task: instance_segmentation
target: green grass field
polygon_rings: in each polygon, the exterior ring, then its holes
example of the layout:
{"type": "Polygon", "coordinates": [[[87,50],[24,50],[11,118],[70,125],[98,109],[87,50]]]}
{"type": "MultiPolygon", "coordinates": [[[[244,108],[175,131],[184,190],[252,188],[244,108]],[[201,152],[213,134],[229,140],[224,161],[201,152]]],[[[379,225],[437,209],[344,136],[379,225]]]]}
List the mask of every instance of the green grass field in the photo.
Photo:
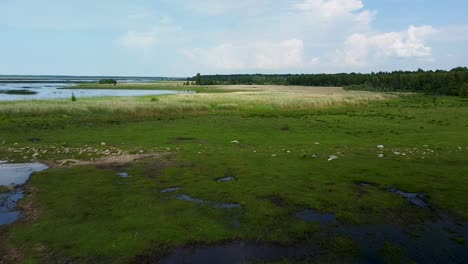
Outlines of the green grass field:
{"type": "MultiPolygon", "coordinates": [[[[22,203],[27,210],[34,210],[34,216],[1,230],[0,251],[11,260],[28,263],[66,262],[72,260],[76,263],[125,263],[150,250],[162,256],[177,247],[201,243],[212,244],[235,240],[290,244],[305,240],[321,229],[320,225],[296,218],[293,213],[305,208],[335,214],[340,222],[356,225],[390,223],[404,226],[419,223],[433,216],[430,211],[414,207],[404,199],[385,190],[392,186],[408,191],[425,193],[434,207],[461,219],[468,220],[468,118],[468,101],[460,98],[386,94],[366,92],[347,92],[339,88],[255,86],[215,87],[217,93],[206,93],[205,88],[196,89],[198,94],[131,98],[104,98],[82,99],[78,101],[0,102],[0,159],[21,162],[34,160],[51,162],[68,159],[87,160],[102,158],[112,153],[140,154],[159,153],[157,157],[148,157],[128,164],[75,166],[58,166],[34,175],[28,184],[28,196],[22,203]],[[240,204],[243,209],[218,209],[208,205],[202,206],[173,198],[180,193],[208,201],[240,204]],[[377,187],[362,189],[356,182],[371,182],[377,187]],[[174,194],[159,192],[170,187],[183,187],[174,194]],[[220,183],[215,180],[227,176],[235,177],[236,181],[220,183]],[[114,174],[124,171],[133,176],[124,180],[114,174]],[[338,159],[328,161],[332,155],[338,159]]],[[[337,255],[353,243],[340,237],[329,250],[337,255]]],[[[384,252],[394,252],[397,246],[387,242],[384,252]]]]}

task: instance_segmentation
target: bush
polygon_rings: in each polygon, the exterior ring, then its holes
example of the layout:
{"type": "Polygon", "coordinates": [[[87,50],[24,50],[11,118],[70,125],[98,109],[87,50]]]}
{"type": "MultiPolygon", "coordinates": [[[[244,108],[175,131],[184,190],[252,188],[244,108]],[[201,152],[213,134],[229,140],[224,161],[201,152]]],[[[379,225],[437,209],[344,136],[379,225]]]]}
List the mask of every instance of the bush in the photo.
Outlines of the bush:
{"type": "Polygon", "coordinates": [[[72,94],[71,101],[75,102],[76,100],[77,102],[77,99],[74,94],[73,92],[72,94]]]}
{"type": "Polygon", "coordinates": [[[460,97],[467,98],[468,98],[468,83],[465,83],[465,85],[464,83],[460,89],[459,93],[460,97]]]}
{"type": "Polygon", "coordinates": [[[116,85],[117,83],[118,82],[114,79],[103,79],[99,81],[99,84],[111,84],[116,85]]]}

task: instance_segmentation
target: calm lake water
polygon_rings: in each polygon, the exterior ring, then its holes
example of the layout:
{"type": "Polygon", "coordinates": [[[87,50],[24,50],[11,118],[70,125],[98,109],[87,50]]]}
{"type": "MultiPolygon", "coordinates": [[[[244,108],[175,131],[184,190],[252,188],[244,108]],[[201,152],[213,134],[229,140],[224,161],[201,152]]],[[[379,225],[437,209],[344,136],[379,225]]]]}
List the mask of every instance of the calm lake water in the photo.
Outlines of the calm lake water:
{"type": "Polygon", "coordinates": [[[94,97],[117,96],[117,97],[134,96],[162,95],[175,94],[194,93],[190,91],[155,90],[121,90],[91,89],[90,90],[84,89],[61,89],[59,88],[70,87],[74,85],[70,83],[0,83],[0,91],[23,90],[31,91],[37,93],[30,95],[24,95],[0,93],[0,101],[34,100],[53,99],[62,99],[71,98],[72,93],[77,97],[94,97]]]}

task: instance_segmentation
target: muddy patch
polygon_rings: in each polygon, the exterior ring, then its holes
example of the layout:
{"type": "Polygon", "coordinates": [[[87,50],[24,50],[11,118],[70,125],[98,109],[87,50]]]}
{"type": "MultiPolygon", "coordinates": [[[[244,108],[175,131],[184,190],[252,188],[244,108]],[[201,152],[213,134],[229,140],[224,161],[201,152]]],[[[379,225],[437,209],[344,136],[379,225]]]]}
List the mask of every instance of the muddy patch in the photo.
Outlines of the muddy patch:
{"type": "Polygon", "coordinates": [[[176,140],[177,141],[181,142],[186,141],[192,141],[196,140],[195,138],[187,137],[177,137],[176,140]]]}
{"type": "Polygon", "coordinates": [[[425,194],[421,193],[413,193],[407,192],[394,188],[389,188],[388,191],[399,195],[404,198],[410,203],[418,207],[425,208],[431,207],[430,206],[427,196],[425,194]]]}
{"type": "Polygon", "coordinates": [[[183,194],[176,197],[177,200],[195,203],[199,205],[203,205],[205,204],[213,207],[219,209],[231,209],[242,208],[242,206],[240,204],[236,203],[221,203],[217,202],[209,201],[204,200],[191,197],[183,194]]]}
{"type": "Polygon", "coordinates": [[[140,154],[132,155],[128,154],[124,155],[116,156],[105,157],[103,158],[90,161],[78,160],[72,159],[60,160],[53,162],[47,162],[47,165],[54,167],[62,167],[85,166],[95,166],[103,168],[108,168],[117,167],[121,165],[125,165],[130,163],[148,158],[158,158],[164,155],[160,153],[155,153],[153,154],[140,154]]]}

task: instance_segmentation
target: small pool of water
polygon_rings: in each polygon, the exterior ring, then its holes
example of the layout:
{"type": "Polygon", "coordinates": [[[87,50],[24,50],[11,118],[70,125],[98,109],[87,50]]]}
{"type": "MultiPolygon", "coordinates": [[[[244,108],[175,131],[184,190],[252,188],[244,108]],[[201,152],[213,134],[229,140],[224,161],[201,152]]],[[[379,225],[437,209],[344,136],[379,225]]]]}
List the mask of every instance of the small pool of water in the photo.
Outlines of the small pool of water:
{"type": "Polygon", "coordinates": [[[46,165],[39,163],[12,164],[0,163],[0,186],[12,186],[21,185],[25,183],[29,178],[32,173],[42,171],[48,168],[46,165]]]}
{"type": "Polygon", "coordinates": [[[403,191],[395,188],[392,188],[387,191],[389,191],[399,195],[406,199],[408,202],[416,206],[423,208],[429,207],[429,204],[425,195],[421,193],[412,193],[403,191]]]}
{"type": "Polygon", "coordinates": [[[305,221],[314,222],[316,222],[322,224],[330,224],[338,222],[334,214],[332,214],[320,213],[314,210],[310,209],[307,209],[296,213],[296,217],[297,217],[305,221]]]}
{"type": "Polygon", "coordinates": [[[163,193],[170,193],[178,191],[182,189],[181,187],[172,187],[170,188],[165,189],[159,192],[163,193]]]}
{"type": "Polygon", "coordinates": [[[22,199],[24,195],[23,191],[19,190],[20,191],[15,191],[11,193],[6,193],[0,194],[0,226],[10,224],[16,222],[21,216],[21,212],[16,208],[18,201],[22,199]]]}
{"type": "Polygon", "coordinates": [[[177,200],[195,203],[199,205],[207,204],[210,205],[215,208],[220,209],[239,209],[243,207],[239,204],[235,203],[223,203],[208,201],[191,197],[183,194],[176,197],[177,200]]]}
{"type": "Polygon", "coordinates": [[[13,223],[20,219],[22,213],[17,209],[17,204],[24,196],[24,192],[22,188],[17,186],[25,184],[26,182],[33,173],[49,169],[46,165],[39,163],[11,164],[7,164],[4,162],[0,162],[0,186],[6,186],[11,188],[9,192],[0,193],[0,226],[13,223]]]}
{"type": "Polygon", "coordinates": [[[23,90],[35,92],[35,94],[26,95],[18,94],[12,94],[0,93],[0,101],[10,101],[33,100],[62,99],[67,99],[72,97],[72,93],[76,98],[85,97],[102,97],[111,96],[119,97],[161,95],[195,93],[192,91],[156,90],[124,90],[114,89],[116,90],[108,89],[59,89],[61,88],[65,88],[73,86],[73,84],[65,83],[0,83],[0,91],[14,91],[23,90]]]}

